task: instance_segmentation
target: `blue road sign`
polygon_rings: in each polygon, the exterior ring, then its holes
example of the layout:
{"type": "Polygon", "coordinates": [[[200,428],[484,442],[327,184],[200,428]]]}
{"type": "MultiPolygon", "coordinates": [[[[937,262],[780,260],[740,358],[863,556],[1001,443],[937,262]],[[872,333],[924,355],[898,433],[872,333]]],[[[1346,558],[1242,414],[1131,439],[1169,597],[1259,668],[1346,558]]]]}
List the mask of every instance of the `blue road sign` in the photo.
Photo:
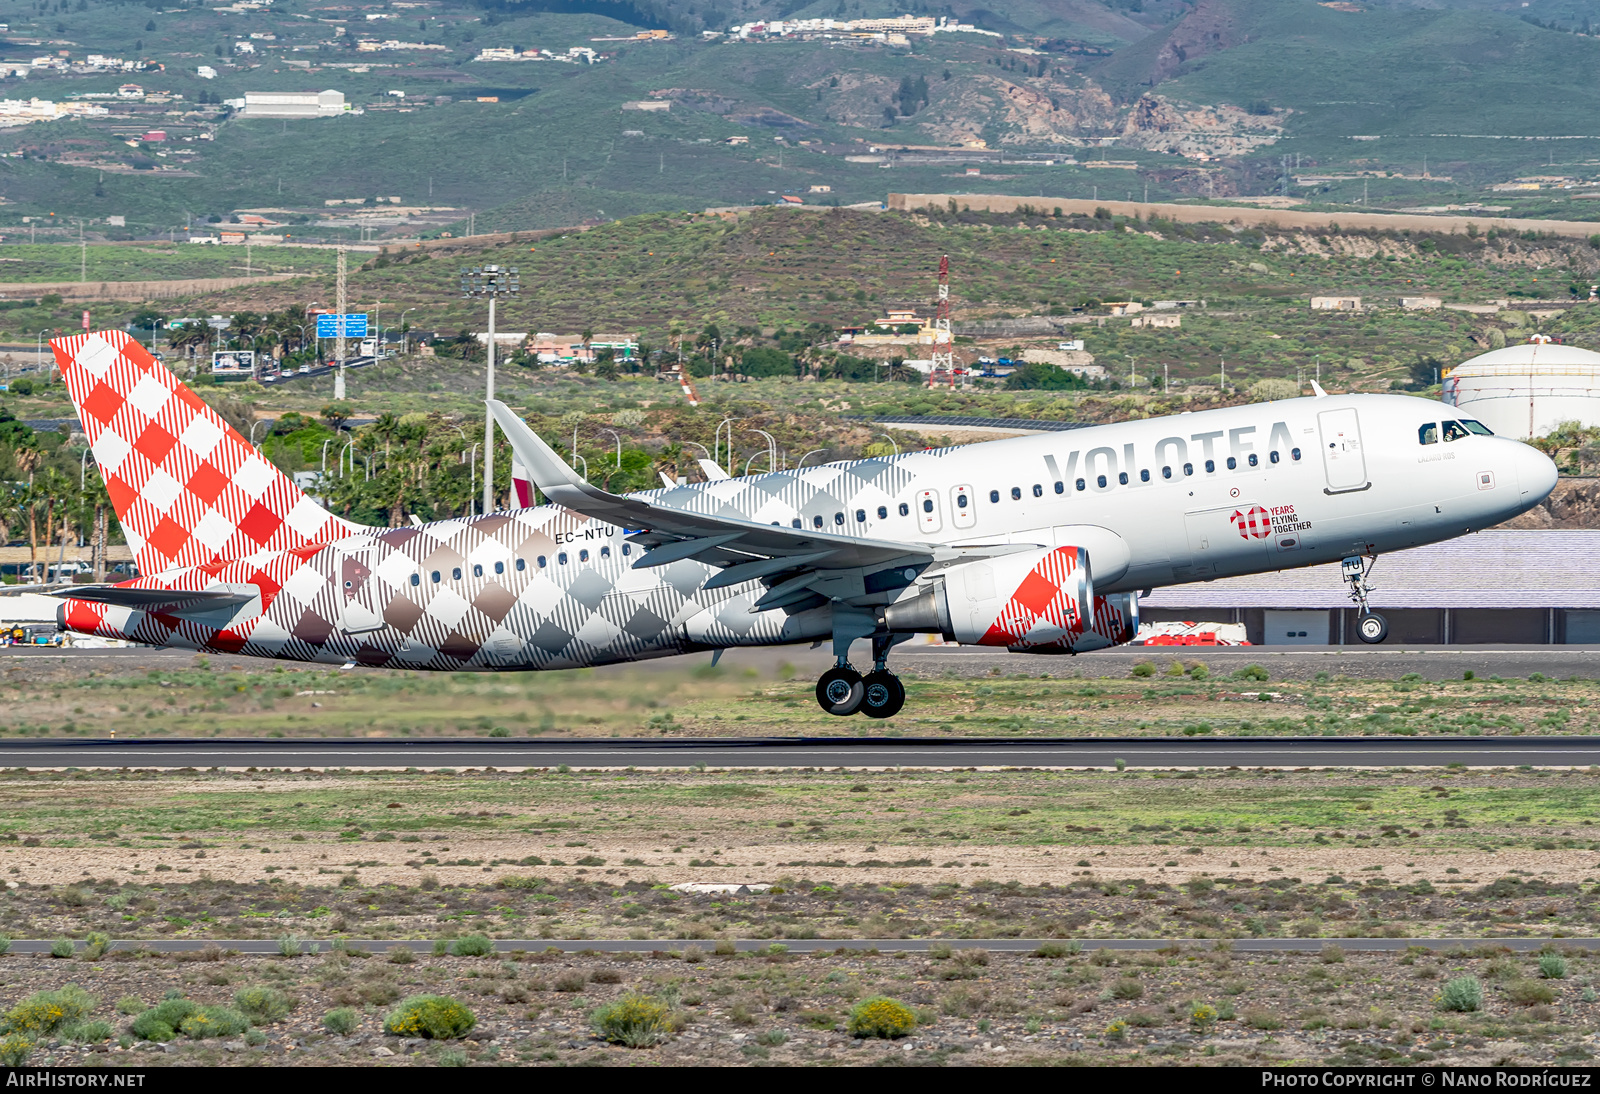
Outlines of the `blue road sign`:
{"type": "Polygon", "coordinates": [[[368,336],[368,316],[364,313],[349,313],[344,315],[334,314],[321,314],[317,316],[317,338],[337,338],[342,334],[348,338],[363,338],[368,336]]]}

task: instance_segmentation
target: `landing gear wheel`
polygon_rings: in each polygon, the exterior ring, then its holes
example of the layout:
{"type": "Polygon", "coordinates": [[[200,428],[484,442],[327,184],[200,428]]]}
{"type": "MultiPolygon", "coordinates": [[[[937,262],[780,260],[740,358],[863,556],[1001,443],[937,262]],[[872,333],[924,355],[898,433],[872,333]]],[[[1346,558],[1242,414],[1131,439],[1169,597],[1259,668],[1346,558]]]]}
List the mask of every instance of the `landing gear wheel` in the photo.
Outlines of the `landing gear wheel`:
{"type": "Polygon", "coordinates": [[[862,704],[865,691],[862,674],[847,666],[840,666],[829,670],[820,677],[816,686],[817,701],[824,711],[837,716],[848,716],[857,713],[862,704]]]}
{"type": "Polygon", "coordinates": [[[882,719],[891,717],[899,712],[903,706],[906,698],[905,688],[896,675],[885,670],[875,670],[863,678],[864,693],[860,706],[860,712],[871,718],[882,719]]]}
{"type": "Polygon", "coordinates": [[[1386,619],[1380,615],[1372,613],[1367,613],[1358,617],[1356,628],[1358,636],[1363,643],[1374,644],[1383,642],[1387,636],[1389,628],[1386,619]]]}

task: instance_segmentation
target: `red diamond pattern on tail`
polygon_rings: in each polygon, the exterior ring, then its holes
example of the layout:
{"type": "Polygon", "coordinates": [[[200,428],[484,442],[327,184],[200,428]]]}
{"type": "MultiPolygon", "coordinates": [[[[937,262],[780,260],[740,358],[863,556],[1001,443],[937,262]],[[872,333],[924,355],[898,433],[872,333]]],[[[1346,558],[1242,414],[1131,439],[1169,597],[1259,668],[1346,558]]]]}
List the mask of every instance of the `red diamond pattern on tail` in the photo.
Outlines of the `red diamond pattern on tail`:
{"type": "Polygon", "coordinates": [[[108,487],[108,492],[143,575],[244,557],[264,550],[277,552],[330,543],[350,533],[355,527],[318,507],[124,331],[75,335],[51,341],[52,349],[108,487]]]}

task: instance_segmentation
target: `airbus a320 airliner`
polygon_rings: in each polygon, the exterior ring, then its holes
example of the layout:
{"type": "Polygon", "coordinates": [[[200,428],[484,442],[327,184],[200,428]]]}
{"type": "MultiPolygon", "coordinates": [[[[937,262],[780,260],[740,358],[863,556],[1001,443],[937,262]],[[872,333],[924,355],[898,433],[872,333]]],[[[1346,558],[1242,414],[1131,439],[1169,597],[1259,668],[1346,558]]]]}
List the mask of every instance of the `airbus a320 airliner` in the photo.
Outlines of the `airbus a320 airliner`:
{"type": "Polygon", "coordinates": [[[491,411],[548,504],[399,528],[363,528],[330,513],[302,492],[125,332],[62,337],[51,344],[141,575],[130,581],[60,590],[62,627],[146,644],[298,661],[439,670],[525,671],[597,665],[733,647],[831,641],[837,664],[817,681],[818,703],[833,715],[893,716],[906,694],[886,663],[892,646],[918,633],[1034,654],[1081,653],[1129,642],[1136,633],[1140,589],[1342,560],[1363,641],[1382,642],[1388,626],[1367,608],[1367,574],[1376,555],[1470,533],[1522,513],[1546,498],[1558,478],[1551,459],[1436,402],[1389,394],[1306,397],[614,496],[575,474],[508,406],[491,401],[491,411]],[[847,661],[852,641],[870,639],[874,666],[864,676],[847,661]]]}

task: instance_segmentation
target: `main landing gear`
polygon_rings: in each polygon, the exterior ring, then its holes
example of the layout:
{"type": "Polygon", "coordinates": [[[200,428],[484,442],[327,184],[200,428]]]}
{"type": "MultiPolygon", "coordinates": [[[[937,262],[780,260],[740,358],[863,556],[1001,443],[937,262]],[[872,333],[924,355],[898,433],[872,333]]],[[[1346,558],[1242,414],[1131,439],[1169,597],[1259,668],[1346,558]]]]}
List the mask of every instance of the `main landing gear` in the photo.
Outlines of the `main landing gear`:
{"type": "Polygon", "coordinates": [[[887,670],[886,661],[889,648],[904,636],[884,635],[872,637],[874,669],[864,676],[852,667],[843,653],[836,654],[837,665],[821,676],[816,685],[817,701],[824,711],[837,716],[847,716],[861,712],[870,718],[882,719],[891,717],[902,709],[906,698],[904,686],[896,675],[887,670]]]}
{"type": "Polygon", "coordinates": [[[1364,563],[1361,556],[1350,556],[1342,560],[1341,577],[1349,587],[1349,595],[1358,608],[1356,631],[1358,637],[1363,643],[1376,644],[1384,641],[1388,633],[1388,625],[1384,617],[1371,611],[1368,602],[1368,596],[1372,589],[1368,580],[1375,557],[1364,563]]]}

